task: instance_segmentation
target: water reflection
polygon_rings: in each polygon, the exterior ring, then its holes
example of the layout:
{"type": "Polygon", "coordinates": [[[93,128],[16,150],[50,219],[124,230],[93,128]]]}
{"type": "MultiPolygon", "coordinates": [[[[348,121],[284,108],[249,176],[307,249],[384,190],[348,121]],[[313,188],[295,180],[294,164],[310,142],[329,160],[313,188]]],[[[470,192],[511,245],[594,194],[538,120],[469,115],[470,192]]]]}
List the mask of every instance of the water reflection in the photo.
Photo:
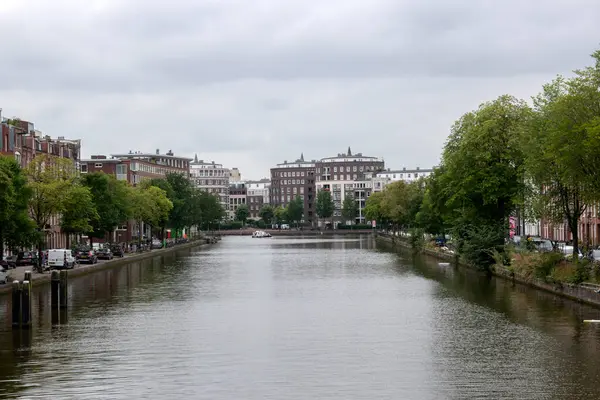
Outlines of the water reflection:
{"type": "Polygon", "coordinates": [[[30,398],[114,398],[264,399],[467,398],[555,398],[578,399],[595,398],[600,362],[600,329],[580,323],[585,318],[599,318],[596,309],[471,271],[440,266],[436,260],[386,251],[369,236],[333,238],[299,238],[252,239],[247,237],[229,238],[210,248],[190,250],[83,277],[69,282],[69,309],[52,317],[48,289],[34,290],[34,330],[27,332],[11,330],[7,298],[0,298],[0,397],[19,396],[30,398]]]}

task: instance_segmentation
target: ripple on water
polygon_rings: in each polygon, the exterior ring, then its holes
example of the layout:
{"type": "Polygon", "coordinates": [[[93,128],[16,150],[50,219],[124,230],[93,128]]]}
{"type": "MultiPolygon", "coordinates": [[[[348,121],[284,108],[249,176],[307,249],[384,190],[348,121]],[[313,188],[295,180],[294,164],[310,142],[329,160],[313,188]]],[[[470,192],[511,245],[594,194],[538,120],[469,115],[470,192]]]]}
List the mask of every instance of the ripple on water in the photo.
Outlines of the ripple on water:
{"type": "Polygon", "coordinates": [[[228,238],[210,249],[184,254],[160,267],[152,264],[122,269],[103,280],[98,276],[91,291],[86,280],[72,282],[77,306],[69,310],[69,323],[54,330],[44,323],[35,329],[31,347],[15,353],[11,347],[10,330],[0,331],[0,342],[8,346],[0,363],[6,372],[0,384],[0,395],[26,398],[81,399],[179,398],[184,399],[359,399],[383,398],[434,399],[497,398],[513,399],[594,398],[600,363],[600,329],[579,326],[572,321],[573,309],[558,308],[552,300],[464,274],[389,253],[372,251],[372,239],[350,240],[228,238]]]}

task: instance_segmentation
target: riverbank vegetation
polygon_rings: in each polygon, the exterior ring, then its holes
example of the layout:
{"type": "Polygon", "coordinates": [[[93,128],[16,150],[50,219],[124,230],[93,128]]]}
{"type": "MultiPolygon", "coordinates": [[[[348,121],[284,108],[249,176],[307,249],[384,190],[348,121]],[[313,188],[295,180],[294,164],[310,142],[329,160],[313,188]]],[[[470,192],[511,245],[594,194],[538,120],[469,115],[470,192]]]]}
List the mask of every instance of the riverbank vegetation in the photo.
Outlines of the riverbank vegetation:
{"type": "Polygon", "coordinates": [[[176,237],[183,229],[195,226],[199,228],[210,229],[224,217],[224,211],[217,197],[194,188],[188,179],[178,174],[169,174],[163,179],[148,180],[134,187],[110,175],[102,173],[78,174],[72,161],[62,158],[44,154],[36,156],[23,170],[12,157],[0,157],[0,254],[3,254],[5,244],[13,250],[34,246],[40,250],[44,247],[44,232],[59,221],[63,232],[78,236],[86,235],[91,239],[108,238],[116,228],[129,222],[148,225],[156,231],[157,236],[164,237],[165,229],[170,228],[176,237]]]}
{"type": "Polygon", "coordinates": [[[455,251],[463,262],[485,269],[498,265],[509,267],[522,274],[562,281],[579,282],[595,279],[596,273],[592,264],[579,258],[577,253],[581,245],[577,230],[580,218],[592,204],[600,204],[600,169],[598,165],[600,150],[600,50],[592,54],[593,65],[574,72],[572,78],[559,77],[542,87],[541,92],[527,102],[505,94],[461,116],[452,127],[443,151],[440,164],[429,177],[412,183],[396,182],[388,185],[383,192],[372,194],[367,201],[365,212],[368,219],[373,219],[391,231],[410,232],[414,246],[424,246],[423,234],[438,237],[450,237],[455,251]],[[518,248],[509,240],[509,217],[518,214],[523,222],[541,219],[556,222],[566,221],[572,235],[573,249],[572,262],[565,259],[564,254],[538,253],[534,249],[518,248]]]}

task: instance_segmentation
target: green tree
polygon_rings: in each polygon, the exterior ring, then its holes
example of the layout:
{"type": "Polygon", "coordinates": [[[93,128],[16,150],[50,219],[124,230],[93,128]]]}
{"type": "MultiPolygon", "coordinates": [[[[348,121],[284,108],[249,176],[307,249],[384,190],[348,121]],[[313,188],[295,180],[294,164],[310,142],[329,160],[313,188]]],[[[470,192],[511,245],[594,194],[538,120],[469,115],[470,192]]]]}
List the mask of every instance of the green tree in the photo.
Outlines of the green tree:
{"type": "Polygon", "coordinates": [[[394,232],[406,228],[410,223],[412,194],[410,185],[402,180],[388,184],[385,188],[379,205],[379,211],[391,225],[394,232]]]}
{"type": "Polygon", "coordinates": [[[317,193],[315,209],[318,218],[325,219],[333,217],[334,207],[334,203],[330,191],[321,189],[317,193]]]}
{"type": "Polygon", "coordinates": [[[358,206],[355,200],[353,194],[347,193],[342,204],[342,208],[341,212],[344,222],[351,221],[351,224],[354,224],[358,213],[358,206]]]}
{"type": "Polygon", "coordinates": [[[131,210],[131,216],[136,221],[138,228],[138,243],[141,244],[143,233],[141,229],[144,223],[152,227],[159,226],[161,222],[168,218],[169,213],[173,207],[172,202],[168,199],[165,191],[158,187],[146,184],[129,189],[129,199],[131,210]]]}
{"type": "MultiPolygon", "coordinates": [[[[177,238],[180,233],[184,229],[193,225],[194,214],[193,211],[193,204],[194,189],[189,179],[187,179],[184,174],[171,173],[166,175],[166,180],[172,190],[169,198],[173,204],[173,208],[170,213],[169,220],[169,224],[171,228],[175,229],[177,238]]],[[[169,196],[169,191],[166,192],[169,196]]]]}
{"type": "Polygon", "coordinates": [[[444,149],[442,160],[444,172],[440,178],[445,186],[452,189],[452,193],[447,202],[450,212],[449,216],[454,236],[457,240],[459,250],[468,262],[481,267],[486,268],[494,262],[492,255],[493,250],[504,253],[504,241],[508,236],[508,217],[513,214],[524,190],[524,153],[521,143],[531,120],[532,112],[525,103],[510,96],[501,96],[497,100],[483,104],[476,110],[463,115],[453,126],[451,135],[444,149]],[[473,252],[460,251],[475,248],[469,244],[478,239],[478,250],[473,252]],[[489,239],[484,245],[481,241],[482,237],[489,239]]]}
{"type": "Polygon", "coordinates": [[[0,257],[4,252],[4,243],[13,249],[32,244],[35,237],[35,225],[28,214],[28,204],[32,193],[30,189],[27,185],[27,178],[14,158],[8,157],[0,156],[0,257]]]}
{"type": "Polygon", "coordinates": [[[367,199],[365,205],[364,213],[366,219],[371,221],[375,221],[379,224],[385,224],[386,218],[382,211],[381,207],[384,197],[384,192],[373,192],[367,199]]]}
{"type": "Polygon", "coordinates": [[[25,174],[27,177],[28,185],[32,192],[29,203],[29,208],[30,214],[40,234],[37,245],[38,253],[38,257],[41,261],[44,244],[43,241],[44,237],[41,233],[50,227],[50,219],[54,216],[59,216],[65,209],[65,205],[76,179],[76,175],[75,166],[72,160],[60,157],[56,157],[44,154],[36,156],[25,169],[25,174]]]}
{"type": "Polygon", "coordinates": [[[67,234],[67,249],[72,245],[69,242],[70,234],[82,234],[90,232],[93,228],[91,222],[98,220],[99,216],[95,206],[91,192],[89,187],[75,184],[71,189],[65,199],[65,203],[61,218],[61,230],[67,234]]]}
{"type": "Polygon", "coordinates": [[[261,219],[266,223],[264,224],[270,225],[275,215],[274,212],[274,208],[270,205],[268,204],[264,204],[259,211],[259,215],[261,219]]]}
{"type": "Polygon", "coordinates": [[[302,220],[304,211],[304,200],[299,196],[297,196],[289,202],[286,208],[286,216],[288,220],[292,223],[296,224],[298,227],[298,223],[302,220]]]}
{"type": "Polygon", "coordinates": [[[235,212],[235,216],[236,220],[241,222],[244,226],[249,215],[249,210],[247,206],[248,205],[242,204],[240,205],[239,205],[235,212]]]}
{"type": "Polygon", "coordinates": [[[435,169],[426,181],[425,191],[423,195],[423,200],[415,219],[416,225],[421,228],[427,233],[434,235],[442,235],[444,238],[449,227],[445,220],[448,213],[446,205],[449,198],[448,192],[442,184],[441,178],[444,171],[443,166],[435,169]]]}
{"type": "Polygon", "coordinates": [[[278,206],[274,211],[274,215],[278,225],[288,220],[287,210],[288,209],[281,206],[278,206]]]}
{"type": "Polygon", "coordinates": [[[107,234],[112,233],[119,225],[124,223],[131,217],[130,188],[125,181],[118,180],[113,176],[101,172],[86,174],[81,177],[81,181],[83,185],[89,188],[98,217],[89,222],[92,228],[88,235],[90,239],[91,246],[94,238],[105,238],[107,234]]]}

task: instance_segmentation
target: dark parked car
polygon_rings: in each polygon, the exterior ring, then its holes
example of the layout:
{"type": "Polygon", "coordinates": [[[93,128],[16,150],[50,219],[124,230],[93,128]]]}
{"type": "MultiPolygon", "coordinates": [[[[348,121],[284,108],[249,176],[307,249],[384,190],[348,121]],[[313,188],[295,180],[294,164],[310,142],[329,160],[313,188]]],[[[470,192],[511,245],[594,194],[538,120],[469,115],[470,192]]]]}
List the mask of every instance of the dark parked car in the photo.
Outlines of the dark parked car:
{"type": "Polygon", "coordinates": [[[17,256],[15,255],[14,255],[6,257],[4,260],[0,260],[0,266],[2,266],[5,270],[12,269],[16,268],[16,264],[17,256]]]}
{"type": "Polygon", "coordinates": [[[124,252],[121,246],[117,244],[114,244],[110,246],[110,249],[113,255],[117,257],[122,257],[124,256],[124,252]]]}
{"type": "Polygon", "coordinates": [[[81,263],[85,262],[86,263],[93,264],[97,263],[98,258],[97,257],[94,251],[88,247],[86,248],[79,248],[75,250],[77,260],[81,263]]]}
{"type": "Polygon", "coordinates": [[[29,251],[25,251],[23,252],[19,252],[17,256],[16,263],[17,266],[24,266],[35,265],[37,260],[37,255],[33,252],[29,251]]]}
{"type": "Polygon", "coordinates": [[[96,251],[96,255],[98,259],[112,260],[113,259],[113,255],[112,251],[108,248],[103,248],[99,249],[96,251]]]}

